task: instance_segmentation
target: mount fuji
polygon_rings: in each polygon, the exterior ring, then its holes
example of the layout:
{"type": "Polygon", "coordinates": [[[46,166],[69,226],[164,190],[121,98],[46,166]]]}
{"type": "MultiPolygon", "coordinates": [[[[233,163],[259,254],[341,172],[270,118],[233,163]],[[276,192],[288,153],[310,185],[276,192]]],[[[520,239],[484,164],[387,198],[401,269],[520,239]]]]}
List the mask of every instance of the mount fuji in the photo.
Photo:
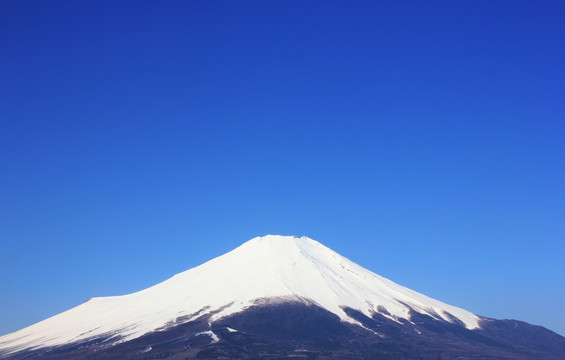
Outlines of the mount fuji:
{"type": "Polygon", "coordinates": [[[403,287],[356,264],[314,240],[304,237],[269,235],[252,239],[232,251],[144,290],[124,296],[93,298],[74,308],[18,331],[0,337],[0,359],[144,359],[279,358],[288,357],[314,359],[506,359],[565,359],[565,338],[544,328],[513,320],[498,320],[482,317],[403,287]]]}

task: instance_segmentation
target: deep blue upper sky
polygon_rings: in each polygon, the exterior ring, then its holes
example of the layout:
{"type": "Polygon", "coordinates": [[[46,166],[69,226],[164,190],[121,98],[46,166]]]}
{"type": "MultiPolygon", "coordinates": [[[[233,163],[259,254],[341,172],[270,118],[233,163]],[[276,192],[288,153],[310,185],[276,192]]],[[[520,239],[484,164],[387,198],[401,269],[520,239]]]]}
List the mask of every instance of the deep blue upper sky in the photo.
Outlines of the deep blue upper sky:
{"type": "Polygon", "coordinates": [[[310,236],[374,272],[417,291],[484,316],[521,319],[565,334],[565,84],[565,1],[392,1],[386,2],[280,1],[128,1],[4,1],[0,2],[0,334],[14,331],[98,296],[119,295],[140,290],[230,250],[254,236],[269,234],[310,236]]]}

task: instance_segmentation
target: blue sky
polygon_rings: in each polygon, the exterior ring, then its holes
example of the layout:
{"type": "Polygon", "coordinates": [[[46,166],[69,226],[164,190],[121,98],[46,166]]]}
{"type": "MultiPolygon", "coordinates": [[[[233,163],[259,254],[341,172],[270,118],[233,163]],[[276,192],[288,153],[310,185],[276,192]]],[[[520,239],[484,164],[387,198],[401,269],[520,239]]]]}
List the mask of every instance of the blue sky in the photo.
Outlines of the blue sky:
{"type": "Polygon", "coordinates": [[[265,234],[304,235],[314,238],[370,270],[417,291],[484,316],[517,319],[545,326],[565,336],[565,186],[565,33],[563,1],[448,1],[416,2],[252,1],[83,2],[1,1],[0,10],[0,334],[14,331],[77,305],[91,297],[124,294],[140,290],[230,250],[252,237],[265,234]]]}

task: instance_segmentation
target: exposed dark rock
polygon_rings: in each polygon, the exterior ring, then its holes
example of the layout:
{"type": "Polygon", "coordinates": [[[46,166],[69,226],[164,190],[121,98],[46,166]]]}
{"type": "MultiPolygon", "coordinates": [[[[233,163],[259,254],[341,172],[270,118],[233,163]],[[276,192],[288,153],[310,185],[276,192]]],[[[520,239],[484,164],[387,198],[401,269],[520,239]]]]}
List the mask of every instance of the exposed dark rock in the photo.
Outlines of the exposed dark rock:
{"type": "Polygon", "coordinates": [[[127,342],[110,345],[118,339],[110,334],[105,337],[58,347],[24,352],[1,358],[13,360],[31,359],[49,360],[72,359],[81,360],[102,359],[172,359],[176,360],[195,359],[337,359],[430,360],[434,359],[513,360],[555,360],[565,358],[565,338],[544,328],[512,320],[498,320],[484,319],[481,330],[468,330],[456,321],[449,322],[436,319],[413,311],[410,320],[394,321],[386,317],[387,312],[376,313],[369,317],[354,309],[346,308],[345,312],[361,325],[356,325],[343,322],[334,314],[317,306],[300,302],[272,303],[267,302],[209,324],[209,315],[187,323],[173,324],[161,331],[156,331],[127,342]],[[216,343],[212,333],[219,339],[216,343]]]}

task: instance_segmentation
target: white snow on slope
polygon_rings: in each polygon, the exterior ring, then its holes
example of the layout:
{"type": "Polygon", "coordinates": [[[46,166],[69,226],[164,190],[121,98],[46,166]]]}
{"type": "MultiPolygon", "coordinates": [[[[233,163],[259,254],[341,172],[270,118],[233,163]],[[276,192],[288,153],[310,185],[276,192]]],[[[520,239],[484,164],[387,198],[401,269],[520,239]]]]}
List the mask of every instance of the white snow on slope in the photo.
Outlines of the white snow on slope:
{"type": "Polygon", "coordinates": [[[211,343],[214,343],[219,342],[219,338],[215,333],[210,330],[202,332],[201,332],[194,334],[195,336],[202,335],[206,335],[211,337],[212,341],[211,343]]]}
{"type": "Polygon", "coordinates": [[[130,340],[146,333],[173,325],[178,317],[183,317],[182,323],[206,314],[213,314],[211,321],[241,311],[262,299],[276,297],[312,302],[338,315],[343,321],[357,323],[343,311],[342,307],[350,307],[370,316],[382,306],[389,313],[388,317],[394,320],[398,318],[409,319],[410,308],[438,319],[453,322],[452,316],[463,322],[468,329],[479,328],[479,318],[470,312],[441,302],[406,288],[367,270],[340,255],[318,242],[306,237],[268,235],[252,239],[234,250],[149,288],[129,295],[99,298],[94,298],[76,307],[16,332],[0,337],[0,351],[15,351],[26,348],[35,348],[65,344],[107,334],[118,334],[120,341],[130,340]]]}

